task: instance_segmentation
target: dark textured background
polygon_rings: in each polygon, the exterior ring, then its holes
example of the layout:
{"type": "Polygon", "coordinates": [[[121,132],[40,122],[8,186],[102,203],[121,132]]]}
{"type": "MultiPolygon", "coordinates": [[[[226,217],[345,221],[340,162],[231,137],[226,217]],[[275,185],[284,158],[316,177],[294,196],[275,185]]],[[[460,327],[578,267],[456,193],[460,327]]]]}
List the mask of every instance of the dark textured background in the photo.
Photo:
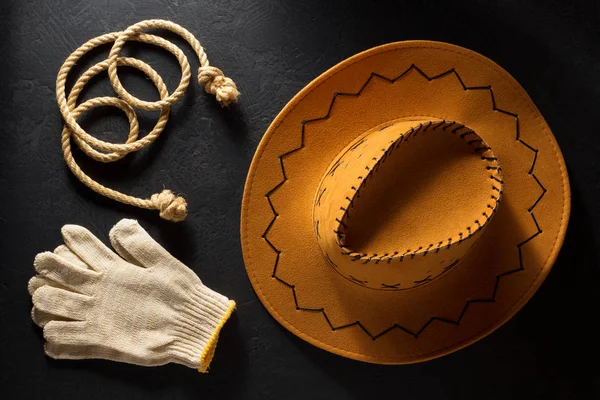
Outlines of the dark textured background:
{"type": "MultiPolygon", "coordinates": [[[[410,399],[457,398],[490,399],[523,398],[598,398],[600,394],[598,308],[600,304],[599,231],[600,216],[598,106],[600,102],[600,11],[596,1],[574,6],[564,1],[472,1],[454,5],[434,1],[355,5],[351,0],[287,1],[98,0],[94,1],[46,0],[0,0],[0,396],[4,398],[144,398],[229,398],[260,399],[367,398],[374,394],[410,399]],[[256,299],[244,270],[238,231],[241,198],[247,169],[260,138],[281,108],[311,79],[343,59],[375,45],[406,39],[429,39],[445,41],[473,49],[497,61],[524,86],[543,113],[561,145],[571,175],[573,211],[564,249],[543,287],[516,317],[489,337],[464,350],[431,362],[409,366],[377,366],[344,359],[310,346],[281,328],[256,299]],[[106,241],[109,228],[122,217],[136,217],[168,250],[196,271],[209,286],[237,300],[239,308],[223,331],[210,374],[204,375],[177,365],[147,368],[104,361],[54,361],[44,356],[41,332],[28,317],[31,305],[25,286],[33,273],[32,260],[37,252],[52,249],[60,243],[60,227],[66,223],[82,224],[106,241]],[[54,98],[55,75],[64,59],[85,40],[148,18],[172,19],[192,31],[203,42],[211,62],[235,80],[244,96],[232,110],[223,110],[195,84],[174,110],[162,138],[149,148],[112,165],[100,165],[76,153],[84,170],[107,185],[144,197],[166,186],[186,195],[191,208],[187,222],[173,225],[160,220],[155,213],[123,206],[94,194],[72,176],[63,162],[60,147],[61,118],[54,98]]],[[[109,108],[88,113],[81,123],[99,138],[122,142],[127,133],[125,116],[109,108]]],[[[129,46],[128,52],[151,62],[173,91],[180,77],[174,57],[148,46],[129,46]]],[[[126,87],[143,99],[157,99],[157,95],[144,76],[126,71],[120,74],[126,87]]],[[[112,94],[107,78],[95,80],[84,97],[112,94]]],[[[106,56],[107,47],[81,62],[79,70],[106,56]]],[[[145,113],[141,124],[145,131],[154,124],[156,113],[145,113]]],[[[194,71],[198,65],[186,47],[194,71]]]]}

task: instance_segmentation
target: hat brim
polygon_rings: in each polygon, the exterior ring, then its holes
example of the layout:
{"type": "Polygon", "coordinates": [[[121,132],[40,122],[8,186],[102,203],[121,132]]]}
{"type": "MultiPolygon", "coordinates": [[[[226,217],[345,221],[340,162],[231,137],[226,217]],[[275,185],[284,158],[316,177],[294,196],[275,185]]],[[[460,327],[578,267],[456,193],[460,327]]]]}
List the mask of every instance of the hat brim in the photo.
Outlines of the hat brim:
{"type": "Polygon", "coordinates": [[[460,47],[444,43],[424,41],[409,41],[389,44],[368,50],[338,64],[314,80],[292,99],[275,119],[262,139],[251,165],[244,192],[241,221],[241,240],[246,269],[253,287],[261,301],[274,318],[294,334],[314,345],[345,357],[381,364],[402,364],[429,360],[460,349],[486,336],[513,316],[532,296],[548,274],[563,242],[570,211],[570,190],[565,163],[555,139],[540,113],[525,91],[506,71],[484,56],[460,47]],[[334,272],[323,257],[314,236],[311,215],[314,195],[324,171],[340,150],[364,131],[386,121],[415,115],[458,121],[474,129],[494,150],[503,168],[504,190],[503,204],[479,243],[458,266],[433,282],[413,290],[394,292],[371,290],[352,283],[334,272]],[[418,84],[419,79],[432,85],[421,98],[403,99],[403,85],[418,84]],[[445,93],[464,91],[475,106],[467,108],[447,102],[445,93]],[[485,117],[478,108],[488,107],[485,117]]]}

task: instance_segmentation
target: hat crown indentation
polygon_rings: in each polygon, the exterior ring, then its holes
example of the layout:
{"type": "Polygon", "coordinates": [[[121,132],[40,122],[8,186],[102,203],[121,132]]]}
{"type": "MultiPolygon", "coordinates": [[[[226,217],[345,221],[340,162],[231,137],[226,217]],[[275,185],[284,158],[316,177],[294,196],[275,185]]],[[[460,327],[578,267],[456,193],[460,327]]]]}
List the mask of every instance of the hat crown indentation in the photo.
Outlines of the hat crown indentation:
{"type": "Polygon", "coordinates": [[[329,264],[340,274],[357,285],[383,290],[402,290],[421,286],[435,279],[458,264],[475,244],[497,208],[502,194],[501,170],[493,151],[476,132],[454,121],[413,119],[386,123],[372,129],[360,136],[340,153],[327,170],[317,191],[313,208],[313,220],[318,243],[329,264]]]}

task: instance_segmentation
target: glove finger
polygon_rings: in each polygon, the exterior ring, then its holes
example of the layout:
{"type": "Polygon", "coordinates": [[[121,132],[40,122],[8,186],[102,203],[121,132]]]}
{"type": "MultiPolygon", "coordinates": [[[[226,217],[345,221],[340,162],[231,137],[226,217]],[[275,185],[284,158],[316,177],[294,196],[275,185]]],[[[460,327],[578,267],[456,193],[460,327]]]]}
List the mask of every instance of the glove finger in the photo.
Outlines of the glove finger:
{"type": "Polygon", "coordinates": [[[32,307],[31,314],[32,321],[38,326],[42,328],[49,322],[53,320],[57,319],[57,317],[45,312],[41,311],[37,308],[36,307],[32,307]]]}
{"type": "Polygon", "coordinates": [[[28,291],[30,295],[31,297],[35,291],[41,287],[45,285],[53,285],[52,281],[48,279],[38,275],[36,275],[30,279],[28,283],[28,291]]]}
{"type": "Polygon", "coordinates": [[[161,265],[172,265],[176,263],[182,264],[172,256],[159,244],[141,227],[137,221],[129,219],[123,219],[112,228],[109,235],[112,245],[119,253],[124,258],[135,264],[148,268],[155,267],[161,265]]]}
{"type": "Polygon", "coordinates": [[[28,291],[31,297],[35,291],[39,288],[43,286],[47,285],[64,289],[68,289],[67,287],[49,279],[40,275],[36,275],[32,277],[28,283],[28,291]]]}
{"type": "Polygon", "coordinates": [[[61,230],[65,244],[69,247],[69,249],[91,268],[98,271],[107,269],[112,265],[119,262],[120,257],[112,251],[88,230],[78,225],[65,225],[61,230]]]}
{"type": "Polygon", "coordinates": [[[77,360],[94,358],[89,352],[88,348],[84,349],[78,345],[66,345],[55,343],[49,342],[44,343],[44,351],[47,356],[56,359],[77,360]]]}
{"type": "Polygon", "coordinates": [[[44,252],[37,255],[34,261],[34,266],[37,272],[43,277],[80,293],[92,294],[94,284],[98,281],[100,274],[93,270],[76,266],[67,260],[51,252],[44,252]]]}
{"type": "Polygon", "coordinates": [[[125,352],[117,347],[115,343],[105,339],[100,339],[94,334],[94,330],[88,321],[56,321],[54,320],[47,323],[43,332],[46,342],[44,348],[46,354],[50,357],[57,359],[103,359],[147,366],[163,365],[171,361],[170,355],[166,355],[157,357],[148,357],[147,352],[142,352],[131,349],[125,352]]]}
{"type": "Polygon", "coordinates": [[[116,238],[115,235],[118,231],[117,227],[125,221],[133,221],[124,219],[117,224],[113,227],[109,233],[110,242],[112,246],[119,255],[124,259],[130,263],[141,267],[145,267],[141,263],[132,256],[119,242],[116,238]]]}
{"type": "Polygon", "coordinates": [[[51,286],[43,286],[34,292],[32,298],[34,306],[37,310],[60,317],[81,321],[85,320],[87,312],[92,306],[92,299],[87,296],[51,286]]]}
{"type": "MultiPolygon", "coordinates": [[[[29,280],[28,287],[29,295],[33,296],[36,290],[44,286],[48,286],[60,288],[65,289],[63,286],[56,283],[38,275],[36,275],[29,280]]],[[[41,311],[34,306],[31,311],[31,317],[33,322],[38,326],[42,328],[50,321],[58,318],[51,314],[41,311]]]]}
{"type": "Polygon", "coordinates": [[[93,358],[93,354],[90,354],[90,345],[89,341],[90,333],[89,323],[84,321],[53,321],[47,323],[43,330],[43,335],[46,342],[44,348],[46,354],[51,357],[57,359],[74,359],[93,358]]]}
{"type": "Polygon", "coordinates": [[[54,254],[55,254],[71,262],[72,265],[85,269],[89,269],[89,266],[74,253],[64,244],[59,246],[54,250],[54,254]]]}

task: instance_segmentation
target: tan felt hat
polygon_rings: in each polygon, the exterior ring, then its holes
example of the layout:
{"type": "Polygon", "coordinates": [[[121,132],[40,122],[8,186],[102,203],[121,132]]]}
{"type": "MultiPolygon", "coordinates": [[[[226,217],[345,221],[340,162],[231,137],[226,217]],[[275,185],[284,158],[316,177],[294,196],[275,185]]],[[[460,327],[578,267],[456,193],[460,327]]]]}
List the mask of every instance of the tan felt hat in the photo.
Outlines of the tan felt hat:
{"type": "Polygon", "coordinates": [[[242,245],[247,272],[257,295],[271,314],[291,332],[314,345],[343,356],[374,363],[397,364],[425,361],[458,350],[486,336],[513,316],[535,292],[549,272],[563,242],[570,211],[570,189],[564,160],[550,129],[526,92],[506,71],[482,55],[454,45],[424,41],[407,41],[380,46],[351,57],[321,75],[294,97],[272,123],[259,146],[251,166],[244,193],[241,223],[242,245]]]}

